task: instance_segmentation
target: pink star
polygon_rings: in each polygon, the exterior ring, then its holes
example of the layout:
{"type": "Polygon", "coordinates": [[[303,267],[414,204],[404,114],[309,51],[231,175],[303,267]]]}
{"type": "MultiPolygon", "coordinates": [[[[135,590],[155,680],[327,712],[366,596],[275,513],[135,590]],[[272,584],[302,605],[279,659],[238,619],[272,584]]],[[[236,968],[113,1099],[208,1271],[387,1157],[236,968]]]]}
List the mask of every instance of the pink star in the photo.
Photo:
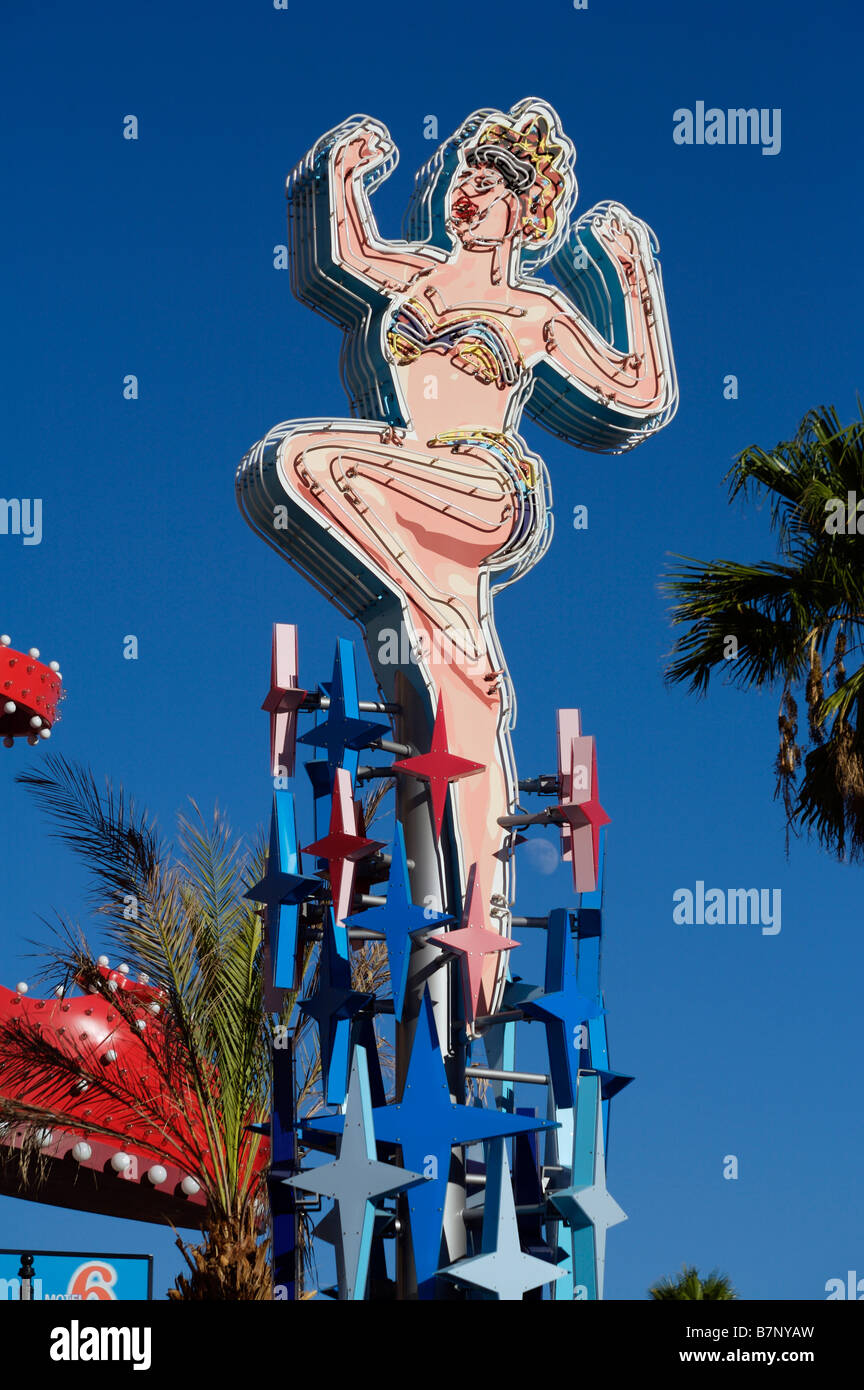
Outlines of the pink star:
{"type": "Polygon", "coordinates": [[[384,844],[367,838],[358,833],[358,807],[353,798],[350,772],[340,767],[335,774],[328,836],[303,848],[302,852],[327,859],[334,916],[338,926],[352,908],[357,861],[372,854],[384,844]]]}
{"type": "Polygon", "coordinates": [[[596,750],[595,740],[591,737],[573,738],[570,768],[570,796],[562,796],[562,809],[570,827],[573,880],[576,892],[591,892],[596,889],[599,863],[599,834],[602,827],[611,821],[599,801],[596,750]]]}
{"type": "Polygon", "coordinates": [[[521,944],[487,928],[483,921],[483,906],[474,865],[471,872],[462,923],[459,929],[437,936],[429,936],[425,940],[442,948],[460,953],[462,960],[463,986],[466,1008],[469,1012],[469,1022],[477,1017],[486,956],[505,950],[510,950],[521,944]]]}
{"type": "Polygon", "coordinates": [[[308,693],[297,686],[298,672],[298,655],[297,628],[293,624],[276,624],[273,628],[270,689],[261,707],[270,713],[270,745],[271,775],[292,776],[294,771],[297,719],[297,711],[308,693]]]}
{"type": "MultiPolygon", "coordinates": [[[[564,803],[572,801],[573,767],[573,743],[581,734],[581,717],[579,709],[558,709],[557,717],[558,769],[561,799],[564,803]]],[[[572,860],[572,828],[568,820],[561,825],[562,855],[563,860],[572,860]]]]}
{"type": "Polygon", "coordinates": [[[392,771],[407,773],[428,782],[430,791],[436,840],[440,837],[449,783],[485,770],[485,765],[451,754],[448,746],[442,695],[439,693],[438,703],[430,750],[428,754],[403,759],[392,764],[392,771]]]}

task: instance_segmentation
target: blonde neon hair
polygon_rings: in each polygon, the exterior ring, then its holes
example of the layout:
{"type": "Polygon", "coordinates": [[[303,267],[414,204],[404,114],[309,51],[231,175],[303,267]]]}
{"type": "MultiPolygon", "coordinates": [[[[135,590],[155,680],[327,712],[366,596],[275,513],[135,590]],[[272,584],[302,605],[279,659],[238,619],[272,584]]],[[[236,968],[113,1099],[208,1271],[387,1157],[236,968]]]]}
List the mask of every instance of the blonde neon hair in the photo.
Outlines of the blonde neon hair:
{"type": "Polygon", "coordinates": [[[551,123],[546,114],[535,110],[518,126],[495,120],[484,126],[477,138],[464,153],[468,164],[485,164],[496,169],[510,188],[519,196],[523,209],[521,219],[523,237],[528,242],[543,244],[551,239],[555,232],[558,207],[567,192],[567,152],[563,144],[555,142],[551,136],[551,123]]]}

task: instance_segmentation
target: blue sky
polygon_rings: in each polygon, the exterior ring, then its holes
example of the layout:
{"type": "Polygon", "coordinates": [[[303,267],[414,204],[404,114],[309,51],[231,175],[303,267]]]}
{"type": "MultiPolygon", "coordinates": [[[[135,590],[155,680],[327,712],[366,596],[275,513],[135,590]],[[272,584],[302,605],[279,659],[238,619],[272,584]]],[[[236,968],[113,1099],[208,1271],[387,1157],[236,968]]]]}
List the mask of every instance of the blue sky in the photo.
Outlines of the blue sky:
{"type": "MultiPolygon", "coordinates": [[[[435,113],[443,136],[473,109],[538,94],[554,104],[578,150],[579,210],[614,197],[658,232],[682,400],[676,421],[658,437],[622,459],[577,453],[526,422],[525,436],[548,460],[555,498],[556,538],[542,565],[500,597],[497,622],[523,711],[514,735],[521,776],[552,769],[555,707],[576,704],[597,741],[602,797],[611,815],[604,968],[613,1065],[638,1077],[613,1107],[609,1186],[631,1219],[609,1235],[606,1297],[640,1299],[653,1278],[687,1263],[726,1269],[745,1298],[824,1299],[826,1280],[864,1267],[864,1216],[858,1197],[864,1129],[860,1101],[861,873],[799,842],[786,862],[781,809],[772,801],[777,699],[717,688],[701,703],[661,681],[671,635],[657,583],[669,553],[760,559],[771,547],[766,516],[727,506],[722,476],[741,447],[788,438],[807,408],[827,402],[851,419],[860,385],[861,213],[858,137],[861,19],[854,6],[737,1],[696,11],[683,0],[649,6],[618,0],[476,9],[448,0],[424,9],[381,0],[364,16],[344,2],[276,11],[268,0],[169,4],[7,7],[4,18],[2,261],[5,334],[2,493],[44,499],[41,545],[0,534],[0,629],[61,662],[69,699],[51,747],[122,783],[169,828],[188,797],[225,807],[236,830],[252,832],[269,814],[266,717],[257,711],[267,685],[271,622],[299,621],[303,677],[327,678],[342,620],[247,529],[234,505],[233,473],[240,456],[276,421],[347,412],[336,372],[338,333],[296,302],[272,252],[284,238],[284,176],[319,134],[356,110],[384,120],[401,150],[400,168],[375,198],[383,233],[397,236],[414,172],[429,156],[423,117],[435,113]],[[675,926],[671,895],[700,879],[712,886],[782,888],[783,930],[770,938],[754,927],[675,926]],[[783,148],[679,146],[672,139],[674,110],[706,106],[781,108],[783,148]],[[138,115],[139,140],[122,139],[123,116],[138,115]],[[126,374],[139,376],[139,400],[122,399],[126,374]],[[139,660],[122,659],[125,635],[139,637],[139,660]],[[726,1154],[739,1157],[739,1180],[723,1180],[726,1154]],[[589,506],[588,530],[570,524],[577,503],[589,506]],[[739,377],[738,400],[722,396],[727,373],[739,377]]],[[[54,908],[85,918],[84,883],[75,861],[53,842],[14,773],[43,755],[25,746],[0,752],[0,979],[12,985],[31,968],[23,955],[54,908]]],[[[152,1251],[159,1295],[181,1266],[169,1232],[0,1198],[0,1246],[152,1251]]],[[[517,911],[529,914],[572,902],[563,869],[547,877],[522,866],[517,911]]]]}

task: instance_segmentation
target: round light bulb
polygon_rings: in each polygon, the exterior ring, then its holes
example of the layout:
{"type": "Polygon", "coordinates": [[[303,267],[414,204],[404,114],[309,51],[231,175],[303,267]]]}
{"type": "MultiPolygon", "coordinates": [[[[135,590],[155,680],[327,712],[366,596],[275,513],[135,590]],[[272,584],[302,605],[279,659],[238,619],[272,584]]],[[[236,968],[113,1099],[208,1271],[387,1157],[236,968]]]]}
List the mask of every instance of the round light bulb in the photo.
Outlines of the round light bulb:
{"type": "Polygon", "coordinates": [[[47,740],[51,738],[51,732],[50,728],[44,727],[40,729],[39,733],[40,739],[47,740]]]}
{"type": "Polygon", "coordinates": [[[119,1173],[126,1171],[131,1166],[132,1160],[129,1154],[122,1151],[117,1151],[112,1157],[110,1161],[112,1169],[119,1173]]]}
{"type": "Polygon", "coordinates": [[[125,975],[129,975],[129,966],[125,963],[121,963],[117,968],[119,972],[125,975]]]}
{"type": "Polygon", "coordinates": [[[190,1176],[185,1176],[181,1183],[181,1189],[186,1196],[195,1196],[200,1190],[200,1185],[195,1179],[190,1176]]]}
{"type": "Polygon", "coordinates": [[[60,671],[59,663],[55,661],[49,662],[49,669],[56,673],[60,671]]]}
{"type": "Polygon", "coordinates": [[[4,712],[11,715],[15,713],[17,709],[17,705],[14,701],[10,700],[4,704],[4,712]]]}
{"type": "Polygon", "coordinates": [[[79,1163],[88,1161],[92,1156],[92,1149],[90,1145],[83,1141],[79,1141],[72,1147],[72,1156],[79,1163]]]}
{"type": "Polygon", "coordinates": [[[28,650],[28,655],[34,659],[38,659],[40,655],[40,652],[38,648],[33,647],[28,650]]]}
{"type": "Polygon", "coordinates": [[[42,727],[42,720],[39,715],[35,715],[31,717],[29,722],[31,728],[38,729],[42,727]]]}
{"type": "Polygon", "coordinates": [[[109,964],[109,958],[105,955],[100,955],[97,960],[97,964],[106,968],[109,964]]]}
{"type": "Polygon", "coordinates": [[[117,1059],[117,1052],[113,1049],[108,1049],[104,1055],[104,1061],[107,1063],[114,1063],[117,1059]]]}
{"type": "Polygon", "coordinates": [[[0,645],[7,646],[11,645],[11,637],[7,634],[2,634],[0,637],[0,645]]]}
{"type": "Polygon", "coordinates": [[[16,992],[21,995],[25,995],[29,991],[29,986],[27,982],[23,981],[17,983],[16,992]]]}
{"type": "Polygon", "coordinates": [[[167,1180],[168,1174],[166,1168],[159,1164],[154,1164],[148,1171],[147,1175],[148,1179],[154,1186],[162,1184],[167,1180]]]}

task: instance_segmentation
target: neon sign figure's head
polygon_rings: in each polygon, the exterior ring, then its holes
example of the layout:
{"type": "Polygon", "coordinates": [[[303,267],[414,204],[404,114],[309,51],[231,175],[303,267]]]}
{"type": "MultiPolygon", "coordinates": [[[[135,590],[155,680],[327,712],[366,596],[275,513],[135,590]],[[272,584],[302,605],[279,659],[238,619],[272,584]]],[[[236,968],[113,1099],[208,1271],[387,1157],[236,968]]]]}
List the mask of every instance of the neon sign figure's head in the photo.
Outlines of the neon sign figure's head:
{"type": "Polygon", "coordinates": [[[464,167],[456,176],[449,192],[448,228],[467,246],[474,240],[503,242],[516,237],[535,246],[548,243],[575,200],[576,182],[574,170],[575,152],[566,137],[554,130],[554,114],[541,104],[522,103],[517,123],[491,119],[462,150],[464,167]]]}

